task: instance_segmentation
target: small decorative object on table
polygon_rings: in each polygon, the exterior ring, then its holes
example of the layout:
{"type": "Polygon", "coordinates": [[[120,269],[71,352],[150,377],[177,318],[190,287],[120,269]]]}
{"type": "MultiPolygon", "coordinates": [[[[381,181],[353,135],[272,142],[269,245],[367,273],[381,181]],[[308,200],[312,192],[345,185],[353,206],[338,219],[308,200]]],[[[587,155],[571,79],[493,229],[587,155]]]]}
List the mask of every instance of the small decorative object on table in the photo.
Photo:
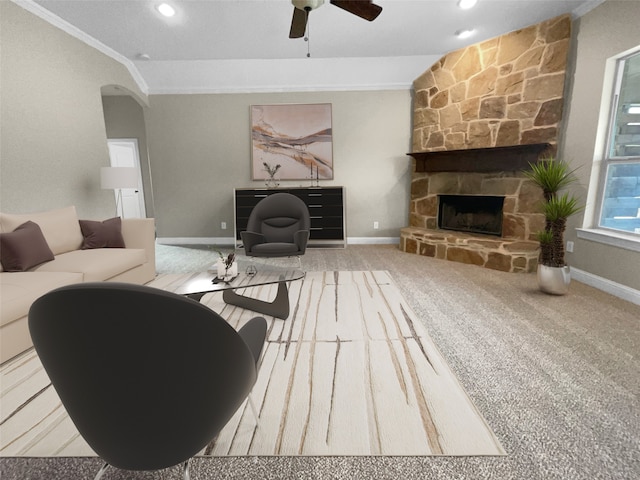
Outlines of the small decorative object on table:
{"type": "Polygon", "coordinates": [[[255,266],[250,264],[250,265],[247,266],[245,273],[249,276],[251,276],[256,275],[257,271],[256,267],[255,266]]]}
{"type": "Polygon", "coordinates": [[[220,251],[218,253],[220,257],[217,262],[216,266],[217,270],[217,278],[221,279],[225,281],[229,281],[238,275],[238,266],[235,260],[235,254],[231,253],[225,257],[220,251]]]}
{"type": "Polygon", "coordinates": [[[265,185],[269,188],[275,188],[279,186],[279,182],[275,176],[281,166],[280,164],[275,165],[274,167],[267,163],[268,162],[263,162],[265,172],[267,173],[267,177],[265,179],[265,185]]]}

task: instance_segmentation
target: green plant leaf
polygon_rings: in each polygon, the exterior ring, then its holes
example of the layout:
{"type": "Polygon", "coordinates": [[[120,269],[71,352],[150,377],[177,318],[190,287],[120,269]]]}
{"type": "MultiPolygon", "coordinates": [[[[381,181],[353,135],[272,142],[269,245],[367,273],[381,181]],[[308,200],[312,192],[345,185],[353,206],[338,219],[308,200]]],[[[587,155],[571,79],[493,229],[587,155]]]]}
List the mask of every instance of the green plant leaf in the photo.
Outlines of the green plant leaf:
{"type": "Polygon", "coordinates": [[[524,175],[537,185],[543,190],[546,199],[548,200],[550,196],[556,194],[558,191],[576,181],[574,173],[576,169],[571,170],[569,166],[566,162],[549,157],[537,163],[529,163],[530,169],[523,171],[524,175]]]}
{"type": "Polygon", "coordinates": [[[570,194],[566,193],[560,196],[555,195],[548,201],[544,205],[544,212],[545,218],[552,222],[554,222],[560,219],[565,219],[574,214],[582,210],[582,206],[578,205],[578,199],[570,194]]]}
{"type": "Polygon", "coordinates": [[[552,243],[553,239],[553,233],[549,230],[541,230],[536,233],[536,240],[542,245],[547,245],[552,243]]]}

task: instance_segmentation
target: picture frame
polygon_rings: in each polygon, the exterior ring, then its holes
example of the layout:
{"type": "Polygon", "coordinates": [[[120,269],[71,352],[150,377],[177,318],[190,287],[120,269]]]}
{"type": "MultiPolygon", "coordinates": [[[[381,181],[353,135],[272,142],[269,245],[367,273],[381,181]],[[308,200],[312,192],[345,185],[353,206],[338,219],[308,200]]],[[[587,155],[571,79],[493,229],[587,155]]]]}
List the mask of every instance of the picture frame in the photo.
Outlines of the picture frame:
{"type": "Polygon", "coordinates": [[[251,158],[252,180],[290,180],[330,180],[334,178],[332,138],[332,105],[328,103],[320,104],[296,104],[252,105],[250,114],[251,122],[251,158]]]}

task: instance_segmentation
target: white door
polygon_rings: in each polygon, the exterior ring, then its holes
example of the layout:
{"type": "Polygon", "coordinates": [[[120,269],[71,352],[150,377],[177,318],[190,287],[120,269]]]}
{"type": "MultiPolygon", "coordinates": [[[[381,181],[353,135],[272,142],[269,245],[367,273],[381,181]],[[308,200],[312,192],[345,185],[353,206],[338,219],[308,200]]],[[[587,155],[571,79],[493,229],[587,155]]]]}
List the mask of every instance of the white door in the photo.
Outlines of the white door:
{"type": "MultiPolygon", "coordinates": [[[[118,205],[118,214],[124,218],[146,218],[146,213],[144,199],[143,186],[140,165],[140,160],[137,139],[108,139],[108,145],[111,167],[135,167],[138,173],[138,188],[121,188],[122,200],[118,205]]],[[[114,190],[117,203],[118,190],[114,190]]]]}

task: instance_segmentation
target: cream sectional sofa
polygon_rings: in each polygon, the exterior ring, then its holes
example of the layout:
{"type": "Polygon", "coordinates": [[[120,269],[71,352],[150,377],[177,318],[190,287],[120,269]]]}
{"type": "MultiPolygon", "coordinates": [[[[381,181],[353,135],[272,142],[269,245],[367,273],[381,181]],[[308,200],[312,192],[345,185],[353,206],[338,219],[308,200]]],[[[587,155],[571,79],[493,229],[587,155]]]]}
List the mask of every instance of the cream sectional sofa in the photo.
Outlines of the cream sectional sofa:
{"type": "Polygon", "coordinates": [[[155,219],[122,219],[121,230],[125,248],[103,248],[81,249],[84,239],[75,207],[67,207],[51,211],[20,215],[0,213],[0,233],[14,232],[18,226],[30,220],[38,225],[55,258],[23,271],[11,272],[0,270],[0,363],[5,361],[30,348],[32,344],[27,325],[27,317],[30,306],[40,296],[55,288],[69,284],[93,281],[116,281],[143,284],[155,279],[155,219]]]}

